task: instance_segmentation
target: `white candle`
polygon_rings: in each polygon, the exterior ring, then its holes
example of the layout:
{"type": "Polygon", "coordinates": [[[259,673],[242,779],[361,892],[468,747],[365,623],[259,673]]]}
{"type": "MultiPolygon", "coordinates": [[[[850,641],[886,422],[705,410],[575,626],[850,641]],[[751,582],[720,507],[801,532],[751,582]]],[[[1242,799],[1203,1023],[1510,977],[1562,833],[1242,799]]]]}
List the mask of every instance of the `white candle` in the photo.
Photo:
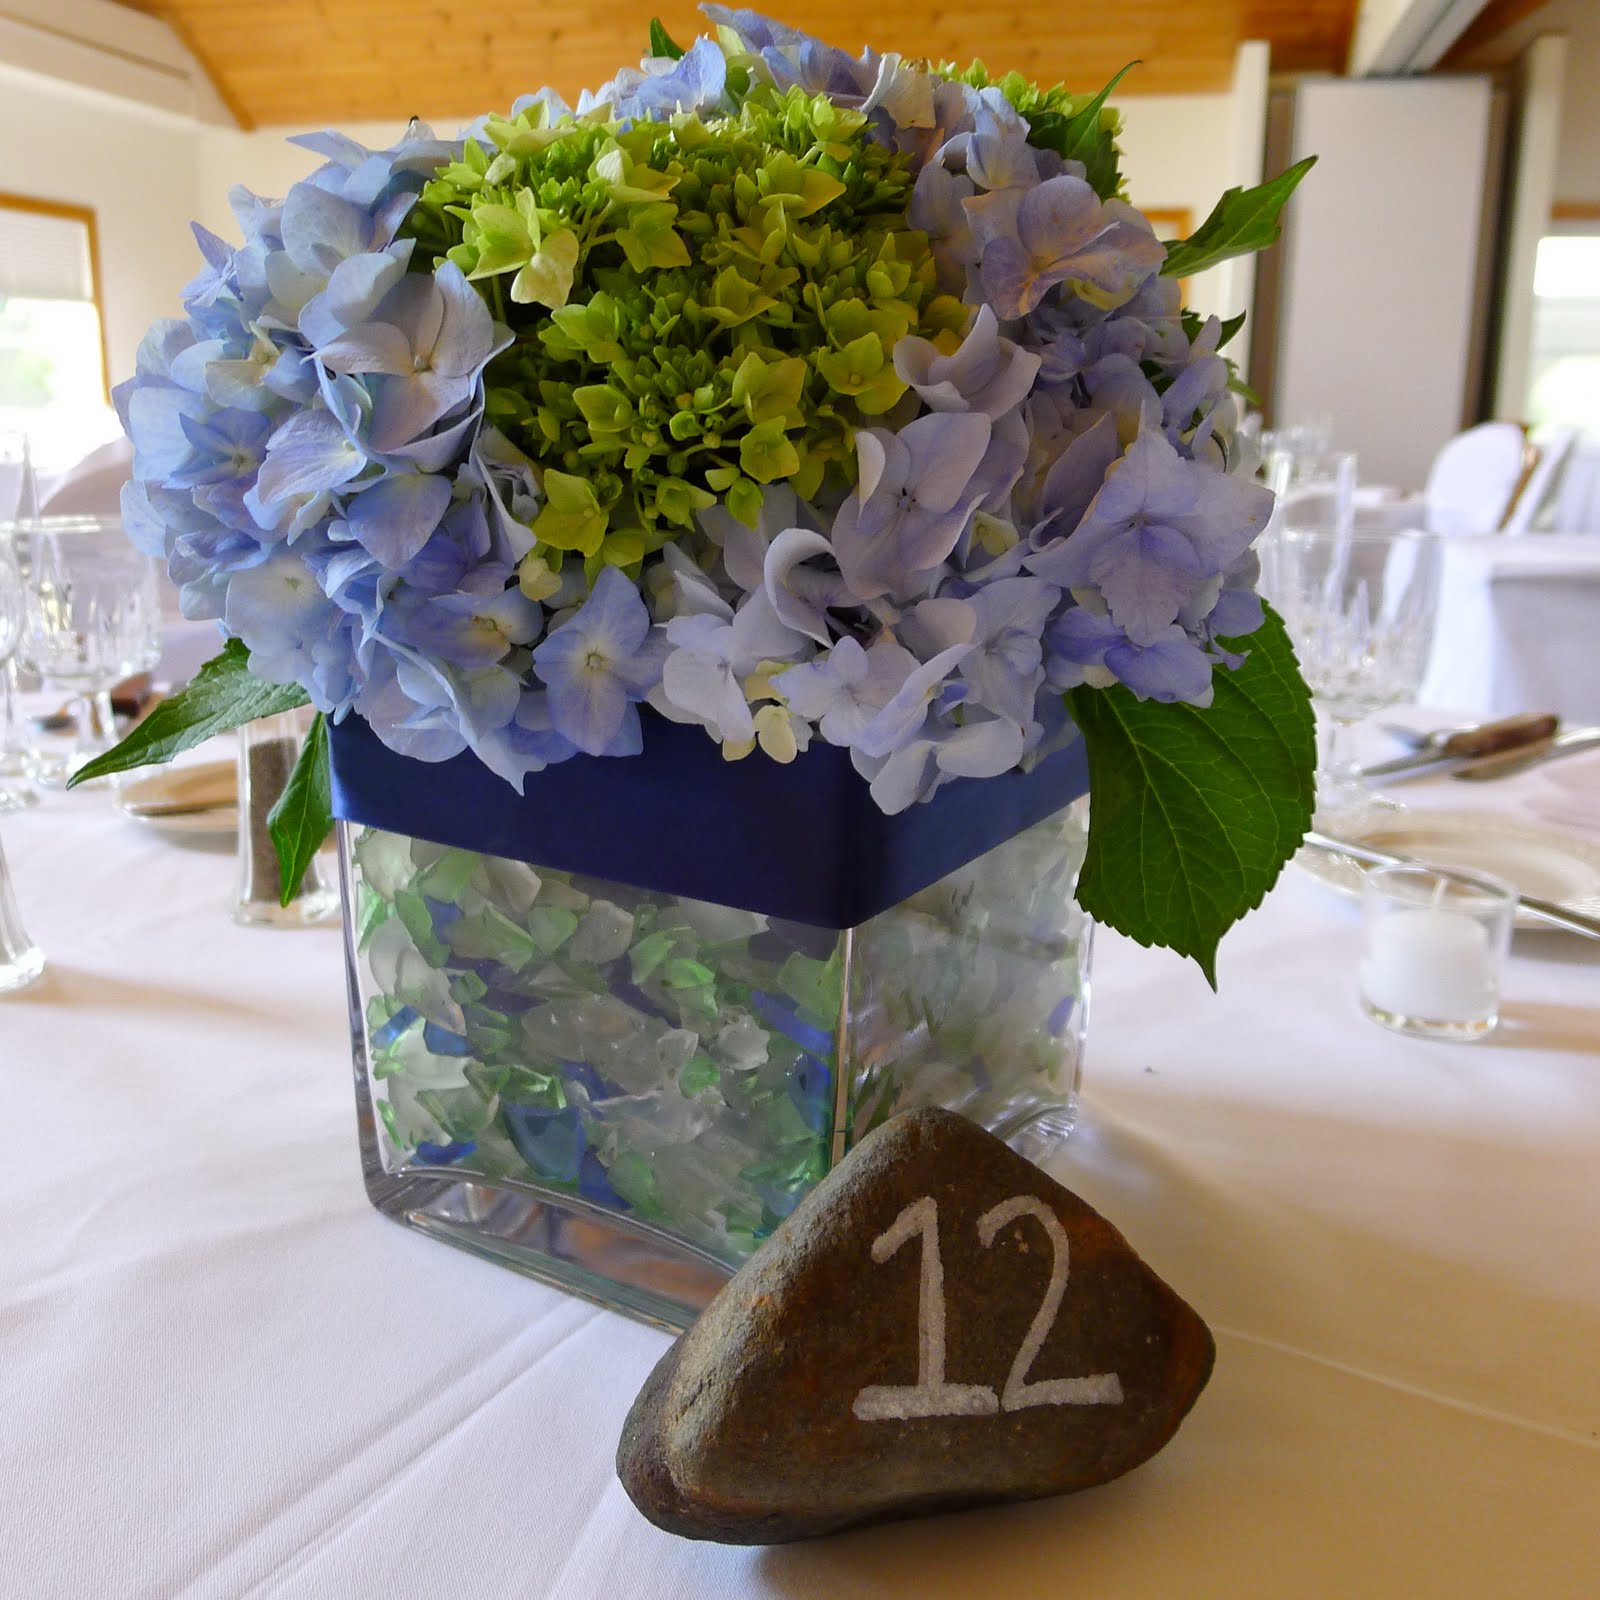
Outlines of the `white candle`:
{"type": "Polygon", "coordinates": [[[1496,966],[1488,930],[1472,916],[1437,908],[1403,909],[1381,916],[1370,929],[1361,974],[1363,992],[1370,1005],[1384,1012],[1435,1022],[1474,1022],[1493,1017],[1496,999],[1496,966]]]}

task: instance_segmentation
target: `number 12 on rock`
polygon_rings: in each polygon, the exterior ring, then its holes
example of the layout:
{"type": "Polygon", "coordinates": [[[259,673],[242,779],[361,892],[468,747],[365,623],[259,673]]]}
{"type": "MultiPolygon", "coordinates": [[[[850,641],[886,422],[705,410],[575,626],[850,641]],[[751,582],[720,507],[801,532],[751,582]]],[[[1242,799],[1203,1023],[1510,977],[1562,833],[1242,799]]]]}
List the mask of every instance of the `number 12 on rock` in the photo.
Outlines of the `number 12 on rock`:
{"type": "Polygon", "coordinates": [[[859,1421],[904,1420],[942,1416],[980,1416],[1046,1405],[1115,1405],[1124,1402],[1122,1386],[1117,1373],[1029,1381],[1028,1373],[1050,1332],[1065,1293],[1069,1263],[1069,1240],[1058,1218],[1040,1199],[1018,1194],[985,1212],[976,1225],[980,1242],[987,1249],[1004,1226],[1027,1217],[1041,1224],[1052,1245],[1051,1273],[1041,1304],[1015,1357],[999,1397],[990,1386],[946,1381],[946,1305],[936,1200],[926,1195],[909,1204],[871,1246],[872,1260],[885,1264],[906,1242],[920,1235],[922,1244],[918,1315],[918,1376],[916,1385],[868,1385],[856,1394],[851,1411],[859,1421]]]}

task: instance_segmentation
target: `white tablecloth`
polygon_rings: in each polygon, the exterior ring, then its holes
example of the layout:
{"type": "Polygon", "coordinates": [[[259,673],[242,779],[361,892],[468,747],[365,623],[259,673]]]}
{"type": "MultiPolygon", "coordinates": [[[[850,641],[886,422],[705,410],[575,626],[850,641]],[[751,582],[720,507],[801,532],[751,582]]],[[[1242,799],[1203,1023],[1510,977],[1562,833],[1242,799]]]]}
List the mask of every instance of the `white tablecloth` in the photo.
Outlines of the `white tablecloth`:
{"type": "Polygon", "coordinates": [[[0,1595],[7,1600],[240,1597],[836,1600],[840,1597],[1325,1597],[1595,1599],[1600,1569],[1600,948],[1558,935],[1519,935],[1502,1035],[1471,1048],[1384,1034],[1356,1013],[1357,910],[1297,872],[1223,946],[1218,997],[1179,959],[1105,936],[1098,950],[1084,1116],[1058,1172],[1112,1219],[1218,1332],[1217,1373],[1171,1447],[1117,1484],[1069,1499],[904,1525],[766,1552],[673,1540],[640,1520],[613,1479],[619,1423],[666,1337],[404,1230],[367,1207],[357,1169],[339,936],[237,929],[224,916],[230,859],[172,845],[115,816],[104,796],[78,794],[2,824],[22,907],[53,961],[46,982],[0,1005],[0,1595]]]}
{"type": "Polygon", "coordinates": [[[1551,535],[1456,537],[1444,541],[1444,569],[1435,645],[1421,699],[1424,703],[1456,706],[1484,716],[1539,709],[1556,712],[1571,722],[1600,723],[1600,539],[1590,535],[1551,535]]]}

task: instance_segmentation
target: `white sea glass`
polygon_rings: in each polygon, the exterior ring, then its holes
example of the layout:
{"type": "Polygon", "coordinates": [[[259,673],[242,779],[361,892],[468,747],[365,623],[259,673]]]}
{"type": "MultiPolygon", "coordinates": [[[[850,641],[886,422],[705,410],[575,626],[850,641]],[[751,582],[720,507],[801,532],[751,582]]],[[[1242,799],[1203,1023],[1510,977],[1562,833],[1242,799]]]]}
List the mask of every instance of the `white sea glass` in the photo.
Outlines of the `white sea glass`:
{"type": "Polygon", "coordinates": [[[1092,924],[1072,897],[1087,835],[1082,804],[1040,823],[861,926],[837,932],[340,824],[363,1167],[373,1203],[396,1219],[650,1321],[680,1328],[855,1141],[898,1110],[935,1103],[962,1112],[1038,1159],[1064,1137],[1074,1121],[1086,1020],[1092,924]]]}

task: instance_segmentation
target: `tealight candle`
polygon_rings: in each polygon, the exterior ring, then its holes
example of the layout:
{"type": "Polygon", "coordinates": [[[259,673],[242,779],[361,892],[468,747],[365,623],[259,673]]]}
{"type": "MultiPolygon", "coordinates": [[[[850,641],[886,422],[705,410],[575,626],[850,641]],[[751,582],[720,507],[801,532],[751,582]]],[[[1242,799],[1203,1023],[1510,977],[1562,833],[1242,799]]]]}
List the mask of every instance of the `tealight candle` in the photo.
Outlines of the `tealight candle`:
{"type": "Polygon", "coordinates": [[[1362,1005],[1375,1020],[1400,1031],[1431,1037],[1469,1039],[1489,1033],[1498,1021],[1499,979],[1509,939],[1516,894],[1508,884],[1478,875],[1447,876],[1421,866],[1380,868],[1368,874],[1364,887],[1365,947],[1361,968],[1362,1005]]]}

